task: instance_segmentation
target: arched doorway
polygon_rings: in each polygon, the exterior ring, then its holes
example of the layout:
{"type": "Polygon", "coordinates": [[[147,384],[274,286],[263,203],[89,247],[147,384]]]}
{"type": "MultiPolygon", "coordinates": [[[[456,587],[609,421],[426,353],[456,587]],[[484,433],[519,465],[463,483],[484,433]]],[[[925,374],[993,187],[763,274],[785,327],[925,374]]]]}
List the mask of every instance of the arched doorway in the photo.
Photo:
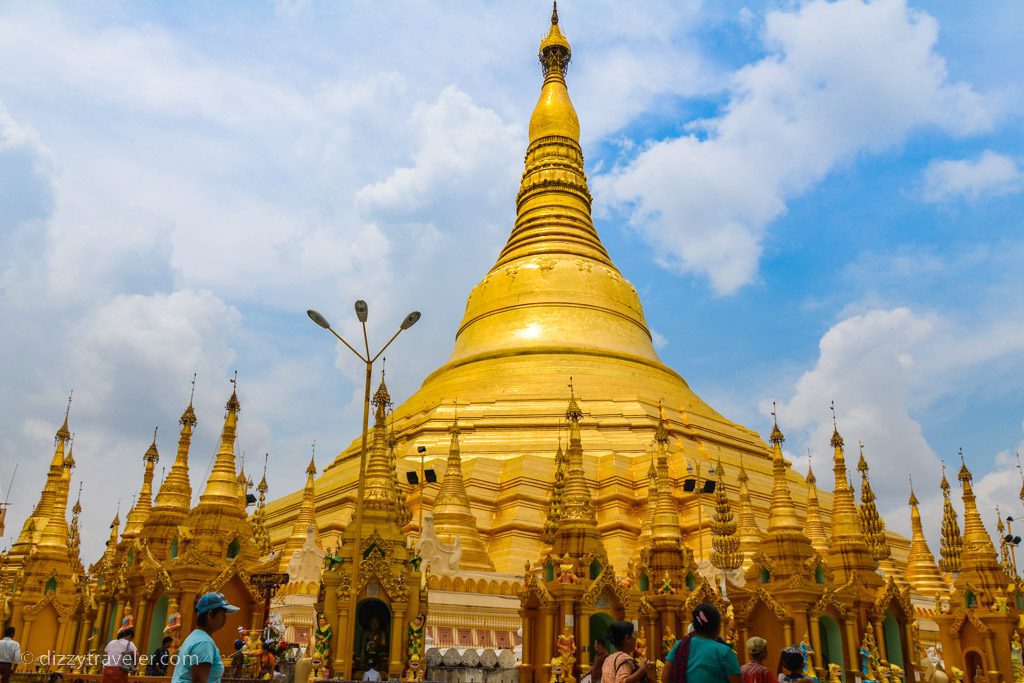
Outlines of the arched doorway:
{"type": "Polygon", "coordinates": [[[612,617],[606,613],[595,613],[589,617],[589,630],[591,643],[586,644],[590,648],[591,662],[595,654],[593,647],[593,641],[600,639],[603,640],[606,648],[610,653],[615,651],[607,636],[608,632],[608,628],[613,622],[612,617]]]}
{"type": "Polygon", "coordinates": [[[883,633],[885,641],[885,647],[887,658],[889,662],[905,669],[900,625],[893,614],[890,612],[886,611],[883,623],[883,633]]]}
{"type": "Polygon", "coordinates": [[[974,650],[968,650],[965,654],[966,683],[975,683],[978,679],[978,672],[984,672],[985,670],[983,659],[980,653],[974,650]]]}
{"type": "Polygon", "coordinates": [[[838,624],[832,617],[822,614],[819,618],[819,625],[822,653],[822,662],[826,672],[830,663],[834,663],[840,666],[841,670],[846,670],[843,654],[843,643],[840,629],[838,624]]]}
{"type": "Polygon", "coordinates": [[[389,664],[391,621],[391,613],[388,605],[379,599],[369,598],[361,601],[358,606],[353,651],[353,674],[366,671],[371,663],[378,672],[387,672],[389,664]]]}
{"type": "Polygon", "coordinates": [[[150,621],[148,643],[145,654],[150,655],[160,646],[163,636],[163,629],[166,624],[169,595],[165,594],[154,604],[152,616],[150,621]]]}

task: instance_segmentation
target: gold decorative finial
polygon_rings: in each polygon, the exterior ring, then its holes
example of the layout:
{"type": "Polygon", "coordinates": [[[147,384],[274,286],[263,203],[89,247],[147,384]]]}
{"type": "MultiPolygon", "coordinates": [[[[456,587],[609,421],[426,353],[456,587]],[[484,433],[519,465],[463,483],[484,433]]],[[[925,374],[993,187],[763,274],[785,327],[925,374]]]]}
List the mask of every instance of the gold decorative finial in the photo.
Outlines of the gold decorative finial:
{"type": "Polygon", "coordinates": [[[554,0],[553,5],[553,9],[551,17],[551,21],[552,25],[558,25],[557,0],[554,0]]]}
{"type": "Polygon", "coordinates": [[[781,446],[785,439],[778,425],[776,407],[776,402],[773,400],[771,414],[773,418],[773,428],[770,437],[770,443],[781,446]]]}
{"type": "Polygon", "coordinates": [[[582,412],[577,403],[574,392],[573,380],[571,376],[570,378],[568,386],[570,390],[570,400],[566,412],[566,419],[571,423],[577,423],[581,420],[583,416],[582,412]]]}
{"type": "Polygon", "coordinates": [[[195,387],[196,387],[197,373],[195,371],[191,383],[192,388],[191,388],[189,404],[190,405],[193,403],[195,387]]]}
{"type": "Polygon", "coordinates": [[[808,446],[807,450],[808,464],[808,470],[806,478],[807,483],[811,485],[816,484],[816,478],[813,472],[812,463],[812,453],[810,448],[808,446]]]}
{"type": "Polygon", "coordinates": [[[843,439],[838,431],[835,405],[834,400],[829,402],[833,420],[834,430],[830,444],[835,448],[841,448],[844,444],[843,439]]]}
{"type": "Polygon", "coordinates": [[[237,395],[237,370],[233,373],[233,377],[229,381],[233,387],[232,395],[230,397],[225,407],[226,410],[230,413],[237,413],[240,409],[240,404],[237,395]]]}
{"type": "Polygon", "coordinates": [[[550,30],[547,35],[541,42],[539,52],[539,58],[545,75],[557,74],[564,76],[571,58],[571,49],[568,41],[562,33],[558,24],[557,4],[552,10],[550,30]]]}
{"type": "Polygon", "coordinates": [[[55,444],[59,441],[67,442],[71,437],[71,436],[68,426],[69,415],[73,394],[73,390],[70,391],[64,418],[61,426],[55,434],[55,444]]]}
{"type": "Polygon", "coordinates": [[[1016,451],[1017,468],[1021,475],[1022,482],[1022,486],[1019,495],[1020,499],[1024,502],[1024,469],[1021,464],[1020,451],[1016,451]]]}
{"type": "Polygon", "coordinates": [[[957,477],[960,482],[970,482],[972,479],[971,471],[967,468],[962,447],[957,450],[961,461],[961,467],[957,477]]]}

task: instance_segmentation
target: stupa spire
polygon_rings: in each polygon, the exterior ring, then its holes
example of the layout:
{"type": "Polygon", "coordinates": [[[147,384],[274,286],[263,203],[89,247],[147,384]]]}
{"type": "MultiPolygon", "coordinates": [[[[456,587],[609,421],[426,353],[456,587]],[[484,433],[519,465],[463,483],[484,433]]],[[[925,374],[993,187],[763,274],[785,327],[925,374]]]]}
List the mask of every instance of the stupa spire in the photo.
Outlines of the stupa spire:
{"type": "Polygon", "coordinates": [[[70,472],[74,464],[73,457],[64,457],[70,446],[72,438],[68,425],[70,409],[73,393],[69,397],[63,422],[55,435],[55,447],[43,489],[36,507],[11,550],[11,555],[16,557],[34,546],[63,550],[67,548],[68,530],[66,515],[70,481],[70,472]]]}
{"type": "Polygon", "coordinates": [[[860,509],[861,527],[873,559],[880,562],[889,559],[891,552],[886,535],[884,522],[878,512],[875,495],[871,488],[868,476],[869,467],[864,456],[863,443],[859,443],[859,459],[857,468],[862,477],[861,488],[861,505],[860,509]]]}
{"type": "Polygon", "coordinates": [[[128,514],[123,535],[127,538],[134,538],[138,536],[149,517],[152,507],[152,484],[154,475],[155,465],[159,461],[159,456],[156,442],[158,428],[154,428],[153,439],[143,457],[144,465],[144,473],[142,486],[135,504],[128,514]]]}
{"type": "Polygon", "coordinates": [[[725,572],[733,571],[742,565],[743,559],[740,549],[740,539],[737,533],[737,523],[732,512],[725,485],[723,465],[719,456],[717,463],[716,470],[717,481],[716,486],[716,509],[712,519],[712,545],[711,562],[714,567],[725,572]]]}
{"type": "Polygon", "coordinates": [[[366,510],[379,510],[390,516],[397,524],[399,512],[399,492],[395,490],[396,476],[390,453],[387,425],[387,412],[392,405],[390,394],[386,385],[384,373],[382,371],[380,383],[372,398],[371,403],[374,409],[375,420],[372,431],[367,460],[365,478],[365,494],[366,510]]]}
{"type": "Polygon", "coordinates": [[[231,380],[233,391],[225,406],[226,411],[220,439],[220,443],[211,472],[199,502],[200,508],[215,507],[232,511],[232,514],[245,516],[244,507],[239,507],[238,482],[236,472],[235,444],[240,403],[237,396],[237,373],[231,380]]]}
{"type": "Polygon", "coordinates": [[[763,533],[757,524],[750,496],[748,484],[749,477],[745,469],[741,454],[740,469],[738,476],[739,488],[739,503],[738,534],[740,541],[740,549],[743,559],[744,568],[748,567],[752,556],[759,551],[763,533]]]}
{"type": "Polygon", "coordinates": [[[653,512],[651,532],[653,541],[657,546],[660,542],[669,544],[673,549],[680,547],[682,539],[677,508],[672,496],[672,482],[669,475],[668,448],[670,440],[663,410],[659,407],[659,420],[654,441],[656,474],[656,498],[653,512]]]}
{"type": "Polygon", "coordinates": [[[815,551],[797,515],[787,480],[788,464],[781,449],[785,439],[778,425],[775,408],[773,403],[773,428],[771,433],[773,484],[769,516],[768,527],[761,541],[759,550],[771,563],[771,581],[785,583],[794,576],[805,574],[805,562],[816,555],[815,551]]]}
{"type": "Polygon", "coordinates": [[[83,567],[80,557],[80,547],[81,543],[79,518],[82,510],[81,503],[81,499],[82,483],[80,482],[77,498],[72,508],[72,518],[68,535],[68,555],[72,564],[79,574],[83,571],[83,567]]]}
{"type": "Polygon", "coordinates": [[[913,589],[922,594],[933,598],[946,592],[948,588],[936,564],[935,559],[928,545],[923,529],[921,515],[918,507],[919,503],[914,491],[911,480],[909,504],[911,512],[912,534],[911,544],[905,574],[907,580],[913,589]]]}
{"type": "Polygon", "coordinates": [[[542,533],[542,540],[547,544],[552,546],[555,542],[555,533],[561,519],[563,498],[568,470],[568,461],[562,446],[561,436],[559,436],[558,447],[554,458],[555,472],[549,501],[548,510],[542,533]]]}
{"type": "Polygon", "coordinates": [[[817,492],[816,479],[812,469],[810,452],[808,450],[808,471],[806,479],[808,485],[807,504],[807,512],[805,522],[806,532],[816,552],[823,558],[827,555],[830,543],[821,511],[817,492]]]}
{"type": "Polygon", "coordinates": [[[788,464],[783,455],[782,448],[785,438],[779,427],[774,402],[773,403],[773,427],[770,437],[772,449],[773,486],[768,523],[768,531],[791,530],[802,530],[803,526],[797,515],[787,480],[788,464]]]}
{"type": "Polygon", "coordinates": [[[654,513],[657,500],[657,471],[655,459],[654,450],[649,450],[650,462],[647,472],[647,479],[648,487],[644,518],[641,525],[641,531],[637,543],[638,549],[646,548],[650,543],[653,524],[654,513]]]}
{"type": "Polygon", "coordinates": [[[569,555],[578,561],[589,555],[606,559],[602,540],[597,528],[596,513],[583,467],[583,450],[580,432],[580,424],[583,414],[576,400],[571,377],[569,379],[570,399],[564,416],[568,424],[569,440],[566,454],[567,474],[561,503],[560,520],[554,534],[553,554],[558,556],[569,555]]]}
{"type": "Polygon", "coordinates": [[[978,509],[972,485],[972,475],[965,462],[962,449],[960,449],[961,468],[957,477],[961,481],[964,512],[963,552],[961,563],[961,571],[956,583],[980,588],[991,595],[1002,594],[1006,578],[1003,574],[993,542],[985,527],[978,509]]]}
{"type": "Polygon", "coordinates": [[[837,579],[843,582],[849,581],[854,575],[859,574],[867,586],[879,586],[883,580],[876,572],[879,564],[873,557],[862,532],[860,517],[851,486],[849,482],[844,450],[844,441],[838,430],[833,401],[831,408],[833,416],[834,429],[831,441],[834,450],[833,461],[833,468],[835,479],[832,514],[831,545],[827,559],[829,565],[836,573],[837,579]]]}
{"type": "Polygon", "coordinates": [[[167,511],[183,520],[191,506],[192,491],[190,481],[188,460],[191,438],[198,421],[193,407],[193,400],[196,377],[195,374],[192,381],[192,392],[187,406],[179,419],[180,430],[176,456],[167,476],[160,485],[153,510],[167,511]]]}
{"type": "Polygon", "coordinates": [[[460,442],[461,430],[456,416],[449,430],[451,438],[445,474],[438,493],[433,502],[433,516],[436,532],[442,543],[453,544],[456,538],[460,539],[462,550],[460,569],[466,569],[482,571],[494,571],[494,567],[477,527],[463,479],[460,442]]]}
{"type": "Polygon", "coordinates": [[[942,468],[942,477],[940,482],[943,498],[943,514],[941,526],[940,549],[940,561],[939,565],[942,572],[956,574],[960,572],[963,547],[963,541],[956,512],[952,504],[950,494],[950,486],[946,476],[944,462],[942,468]]]}
{"type": "MultiPolygon", "coordinates": [[[[269,488],[266,476],[266,464],[270,455],[265,453],[265,462],[261,479],[257,487],[258,496],[256,507],[253,513],[252,518],[253,541],[261,555],[268,555],[271,551],[271,545],[269,532],[266,527],[266,495],[269,488]]],[[[282,554],[282,571],[287,569],[286,557],[290,560],[291,554],[287,548],[282,554]]],[[[300,510],[300,518],[303,514],[305,510],[300,510]]],[[[287,544],[291,546],[291,538],[287,544]]]]}

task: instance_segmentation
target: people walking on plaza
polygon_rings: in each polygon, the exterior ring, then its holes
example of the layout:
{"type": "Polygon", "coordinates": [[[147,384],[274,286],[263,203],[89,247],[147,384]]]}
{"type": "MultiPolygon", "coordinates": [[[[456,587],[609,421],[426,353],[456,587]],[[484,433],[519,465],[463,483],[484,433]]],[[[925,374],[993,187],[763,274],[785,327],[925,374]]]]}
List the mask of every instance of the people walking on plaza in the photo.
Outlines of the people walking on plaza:
{"type": "Polygon", "coordinates": [[[234,652],[232,656],[228,678],[237,679],[243,677],[245,661],[245,654],[243,651],[244,641],[236,640],[234,643],[234,652]]]}
{"type": "Polygon", "coordinates": [[[692,614],[693,633],[675,644],[666,657],[666,664],[662,676],[662,683],[735,683],[741,683],[741,670],[737,657],[731,648],[719,639],[721,616],[717,608],[708,603],[702,603],[695,608],[692,614]]]}
{"type": "Polygon", "coordinates": [[[741,667],[742,683],[778,683],[776,674],[764,665],[767,655],[767,641],[761,637],[755,636],[748,639],[746,643],[746,649],[748,657],[747,662],[741,667]]]}
{"type": "Polygon", "coordinates": [[[604,639],[595,639],[593,643],[593,659],[591,668],[589,673],[591,678],[592,683],[601,683],[604,663],[609,654],[606,647],[604,639]]]}
{"type": "Polygon", "coordinates": [[[780,659],[780,667],[781,671],[778,677],[778,683],[812,683],[813,680],[804,675],[805,660],[803,653],[799,647],[791,646],[782,651],[780,659]]]}
{"type": "Polygon", "coordinates": [[[219,650],[211,635],[226,624],[227,614],[237,612],[239,608],[230,604],[222,593],[211,592],[203,595],[196,604],[197,628],[191,632],[179,648],[177,661],[172,677],[172,683],[220,683],[224,672],[224,668],[219,650]]]}
{"type": "Polygon", "coordinates": [[[17,666],[21,661],[21,653],[20,644],[14,640],[15,631],[14,627],[9,626],[4,629],[2,640],[0,638],[0,683],[9,683],[11,677],[17,666]]]}
{"type": "Polygon", "coordinates": [[[645,658],[636,659],[636,640],[633,623],[620,621],[610,625],[608,631],[608,638],[617,651],[607,656],[604,662],[601,679],[605,683],[639,683],[647,677],[647,662],[645,658]]]}
{"type": "Polygon", "coordinates": [[[165,636],[162,640],[161,646],[154,651],[146,668],[146,675],[151,676],[165,676],[169,667],[170,657],[169,649],[173,642],[172,636],[165,636]]]}
{"type": "Polygon", "coordinates": [[[117,637],[107,644],[104,651],[104,664],[102,672],[102,683],[127,683],[128,675],[134,672],[138,658],[138,651],[132,640],[135,634],[134,628],[130,627],[119,631],[117,637]]]}

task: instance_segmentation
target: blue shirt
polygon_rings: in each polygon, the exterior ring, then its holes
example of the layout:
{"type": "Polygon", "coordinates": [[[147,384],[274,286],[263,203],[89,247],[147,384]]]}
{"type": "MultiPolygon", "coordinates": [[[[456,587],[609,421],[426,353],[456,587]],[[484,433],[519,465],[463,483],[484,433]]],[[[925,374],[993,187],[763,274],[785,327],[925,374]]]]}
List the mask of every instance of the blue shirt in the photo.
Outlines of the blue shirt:
{"type": "MultiPolygon", "coordinates": [[[[712,639],[695,636],[691,638],[687,671],[687,683],[722,683],[730,675],[741,676],[741,669],[736,655],[730,647],[712,639]]],[[[666,662],[673,662],[681,641],[677,642],[666,657],[666,662]]]]}
{"type": "Polygon", "coordinates": [[[207,683],[220,683],[223,674],[224,668],[218,648],[210,635],[201,629],[195,629],[183,642],[177,654],[177,661],[170,683],[191,683],[191,667],[198,664],[207,663],[211,664],[210,674],[207,683]]]}

